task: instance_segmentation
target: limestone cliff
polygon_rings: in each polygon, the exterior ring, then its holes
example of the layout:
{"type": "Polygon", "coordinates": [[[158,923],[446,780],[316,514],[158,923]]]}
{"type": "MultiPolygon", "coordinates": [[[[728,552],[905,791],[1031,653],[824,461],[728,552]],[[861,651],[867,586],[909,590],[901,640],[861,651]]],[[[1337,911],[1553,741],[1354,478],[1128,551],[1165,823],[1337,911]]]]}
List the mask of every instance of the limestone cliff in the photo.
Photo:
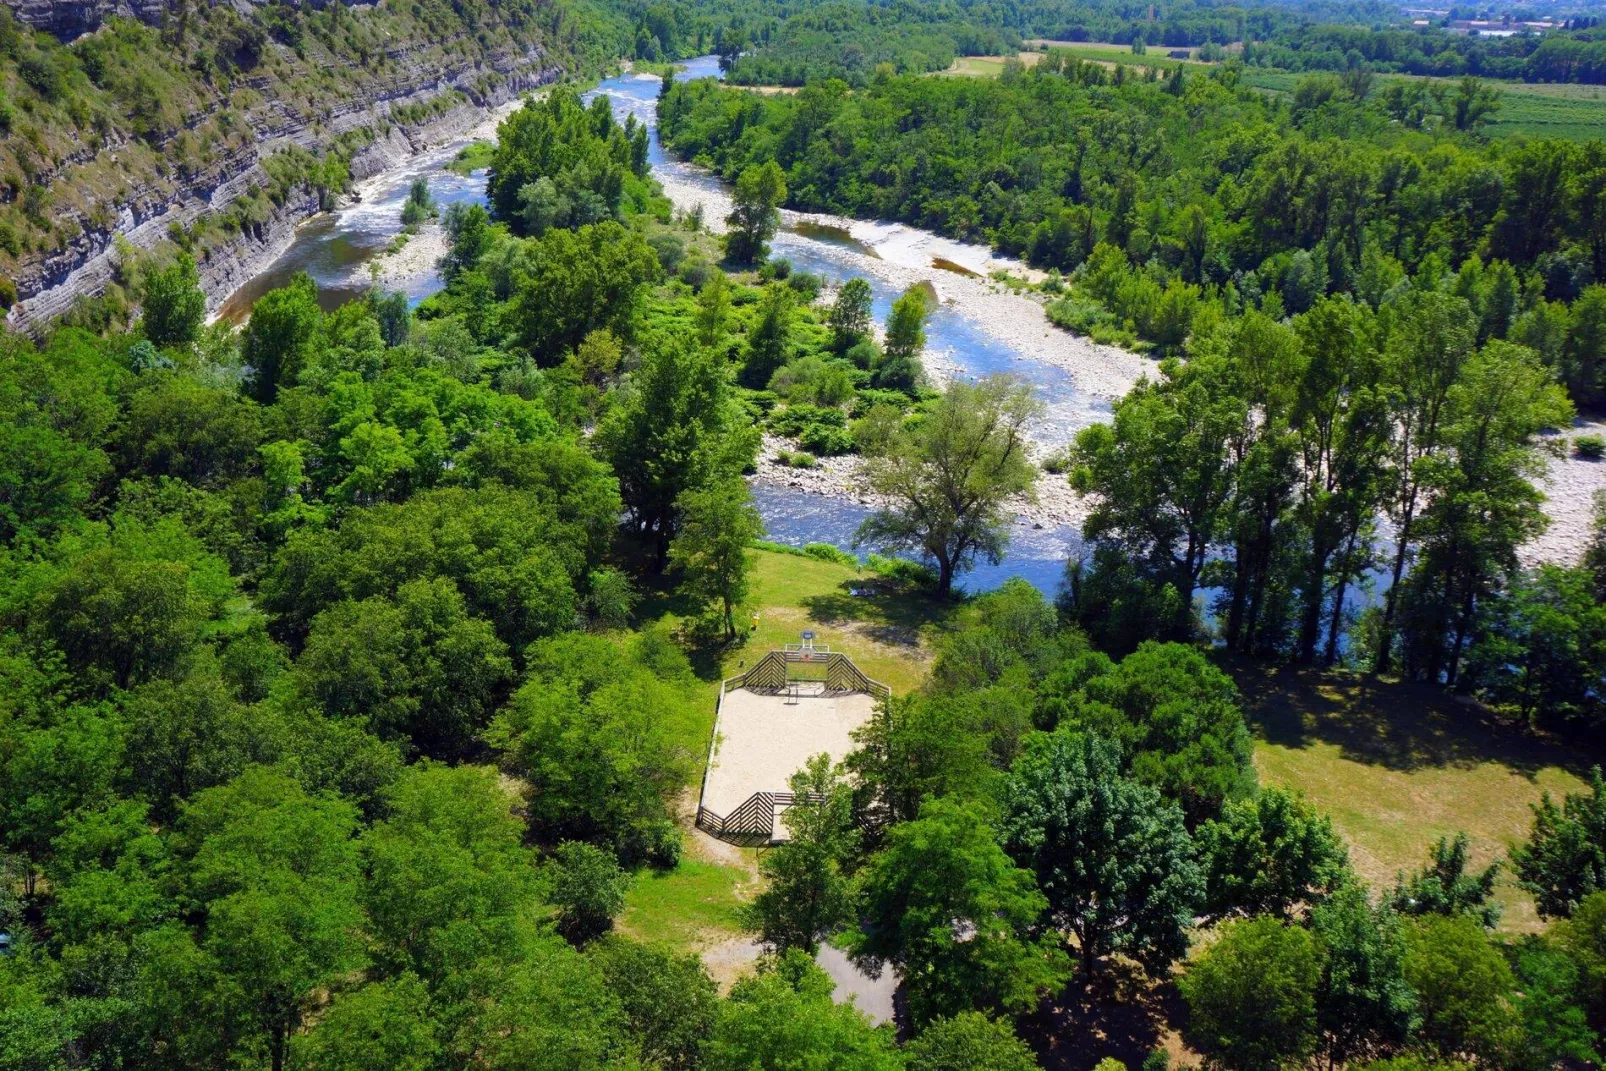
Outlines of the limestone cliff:
{"type": "Polygon", "coordinates": [[[7,318],[12,326],[34,331],[83,300],[110,293],[98,315],[116,317],[127,304],[119,288],[118,236],[136,249],[191,252],[214,306],[287,246],[296,224],[337,198],[347,185],[466,132],[484,111],[572,70],[578,50],[560,8],[531,4],[518,21],[490,18],[503,7],[434,2],[327,9],[240,6],[174,7],[150,0],[133,9],[96,0],[31,0],[11,5],[15,17],[52,32],[104,22],[66,46],[21,31],[10,18],[0,28],[0,130],[0,271],[14,286],[17,299],[7,318]],[[35,76],[42,65],[54,79],[35,76]]]}

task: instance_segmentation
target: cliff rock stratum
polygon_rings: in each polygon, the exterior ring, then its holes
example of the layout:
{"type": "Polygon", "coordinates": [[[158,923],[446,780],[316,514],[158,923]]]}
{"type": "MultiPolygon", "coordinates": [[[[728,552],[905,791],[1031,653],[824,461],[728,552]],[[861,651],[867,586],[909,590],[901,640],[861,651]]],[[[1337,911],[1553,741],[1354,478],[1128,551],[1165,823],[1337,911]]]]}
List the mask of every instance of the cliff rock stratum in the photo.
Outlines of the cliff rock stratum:
{"type": "Polygon", "coordinates": [[[10,0],[0,11],[0,51],[13,60],[0,83],[0,300],[12,326],[30,331],[63,314],[91,326],[126,314],[129,283],[145,253],[193,255],[213,308],[288,246],[296,224],[334,202],[351,184],[469,130],[485,110],[584,65],[588,30],[570,9],[545,0],[415,0],[377,4],[209,2],[202,0],[10,0]]]}

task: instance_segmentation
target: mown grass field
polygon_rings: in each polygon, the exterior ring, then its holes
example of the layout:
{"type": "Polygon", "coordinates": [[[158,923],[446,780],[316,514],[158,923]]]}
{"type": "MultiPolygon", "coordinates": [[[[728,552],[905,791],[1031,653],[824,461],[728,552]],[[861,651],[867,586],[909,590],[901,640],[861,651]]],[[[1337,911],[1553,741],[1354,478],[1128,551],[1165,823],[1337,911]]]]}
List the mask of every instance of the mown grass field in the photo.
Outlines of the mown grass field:
{"type": "MultiPolygon", "coordinates": [[[[1436,838],[1467,832],[1474,862],[1481,866],[1502,857],[1531,831],[1532,807],[1547,791],[1556,797],[1583,790],[1589,760],[1551,741],[1512,731],[1491,721],[1480,709],[1463,704],[1426,685],[1386,683],[1351,674],[1237,663],[1227,666],[1238,681],[1256,738],[1255,761],[1262,783],[1297,789],[1328,814],[1349,843],[1353,865],[1375,890],[1391,888],[1399,871],[1420,868],[1436,838]]],[[[1501,877],[1497,895],[1505,909],[1502,928],[1520,933],[1541,926],[1531,898],[1517,887],[1508,871],[1501,877]]]]}

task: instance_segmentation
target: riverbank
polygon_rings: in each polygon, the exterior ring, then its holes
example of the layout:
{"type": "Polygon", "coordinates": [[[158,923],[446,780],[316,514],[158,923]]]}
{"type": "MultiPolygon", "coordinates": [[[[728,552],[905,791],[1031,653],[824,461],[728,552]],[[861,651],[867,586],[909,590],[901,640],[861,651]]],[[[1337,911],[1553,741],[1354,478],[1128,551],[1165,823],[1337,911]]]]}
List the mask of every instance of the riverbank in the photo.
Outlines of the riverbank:
{"type": "MultiPolygon", "coordinates": [[[[1038,361],[1068,372],[1081,392],[1112,402],[1127,393],[1142,374],[1153,374],[1156,362],[1144,356],[1068,333],[1049,322],[1043,304],[1031,296],[1013,292],[988,278],[992,271],[1002,270],[1025,276],[1031,271],[1018,262],[998,257],[985,248],[954,242],[904,225],[861,221],[837,216],[782,211],[783,227],[829,228],[850,237],[865,252],[846,244],[833,247],[833,256],[849,274],[873,276],[901,290],[924,281],[933,285],[941,302],[977,325],[985,334],[1015,351],[1017,361],[1038,361]],[[932,264],[942,258],[976,273],[968,276],[932,264]]],[[[696,182],[662,168],[654,174],[678,209],[702,208],[706,224],[715,234],[723,231],[723,220],[731,212],[732,200],[713,174],[703,173],[696,182]]],[[[940,374],[946,362],[943,353],[927,350],[927,367],[940,374]]]]}

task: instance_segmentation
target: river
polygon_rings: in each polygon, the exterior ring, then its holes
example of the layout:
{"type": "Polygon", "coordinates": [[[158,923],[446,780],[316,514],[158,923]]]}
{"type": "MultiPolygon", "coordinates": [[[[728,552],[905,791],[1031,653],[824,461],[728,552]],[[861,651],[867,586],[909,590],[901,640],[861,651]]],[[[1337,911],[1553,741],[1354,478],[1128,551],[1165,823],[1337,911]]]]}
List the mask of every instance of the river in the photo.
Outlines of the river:
{"type": "MultiPolygon", "coordinates": [[[[439,204],[484,200],[486,174],[458,175],[444,169],[465,141],[420,155],[405,166],[367,184],[362,201],[319,216],[302,225],[287,252],[226,302],[220,315],[239,322],[257,297],[304,270],[318,283],[321,303],[332,309],[368,288],[368,264],[400,234],[399,215],[412,180],[423,176],[439,204]]],[[[1065,444],[1080,427],[1108,416],[1109,401],[1079,390],[1070,373],[1005,337],[952,302],[937,306],[927,326],[927,363],[948,378],[974,378],[1003,371],[1032,382],[1045,406],[1044,416],[1033,429],[1033,439],[1045,450],[1065,444]]],[[[984,248],[960,245],[901,225],[873,225],[871,243],[856,240],[841,229],[794,219],[773,241],[773,254],[789,259],[796,270],[815,273],[834,283],[858,274],[871,285],[876,319],[884,321],[909,272],[860,271],[881,247],[942,289],[975,283],[935,265],[932,250],[947,260],[984,267],[997,262],[984,248]]],[[[853,534],[870,508],[850,498],[815,493],[760,480],[753,491],[771,540],[796,545],[821,541],[851,550],[853,534]]],[[[1021,576],[1051,595],[1058,588],[1066,560],[1080,548],[1079,530],[1072,524],[1035,522],[1021,516],[1014,522],[1008,557],[996,566],[981,561],[960,583],[971,591],[991,589],[1010,577],[1021,576]]],[[[688,190],[723,195],[718,178],[668,156],[657,137],[655,107],[660,80],[650,75],[627,73],[604,81],[585,97],[607,96],[620,120],[630,113],[650,128],[649,161],[672,194],[688,190]]],[[[433,271],[409,281],[405,289],[414,303],[441,289],[442,281],[433,271]]],[[[714,56],[687,61],[682,80],[719,76],[714,56]]]]}

